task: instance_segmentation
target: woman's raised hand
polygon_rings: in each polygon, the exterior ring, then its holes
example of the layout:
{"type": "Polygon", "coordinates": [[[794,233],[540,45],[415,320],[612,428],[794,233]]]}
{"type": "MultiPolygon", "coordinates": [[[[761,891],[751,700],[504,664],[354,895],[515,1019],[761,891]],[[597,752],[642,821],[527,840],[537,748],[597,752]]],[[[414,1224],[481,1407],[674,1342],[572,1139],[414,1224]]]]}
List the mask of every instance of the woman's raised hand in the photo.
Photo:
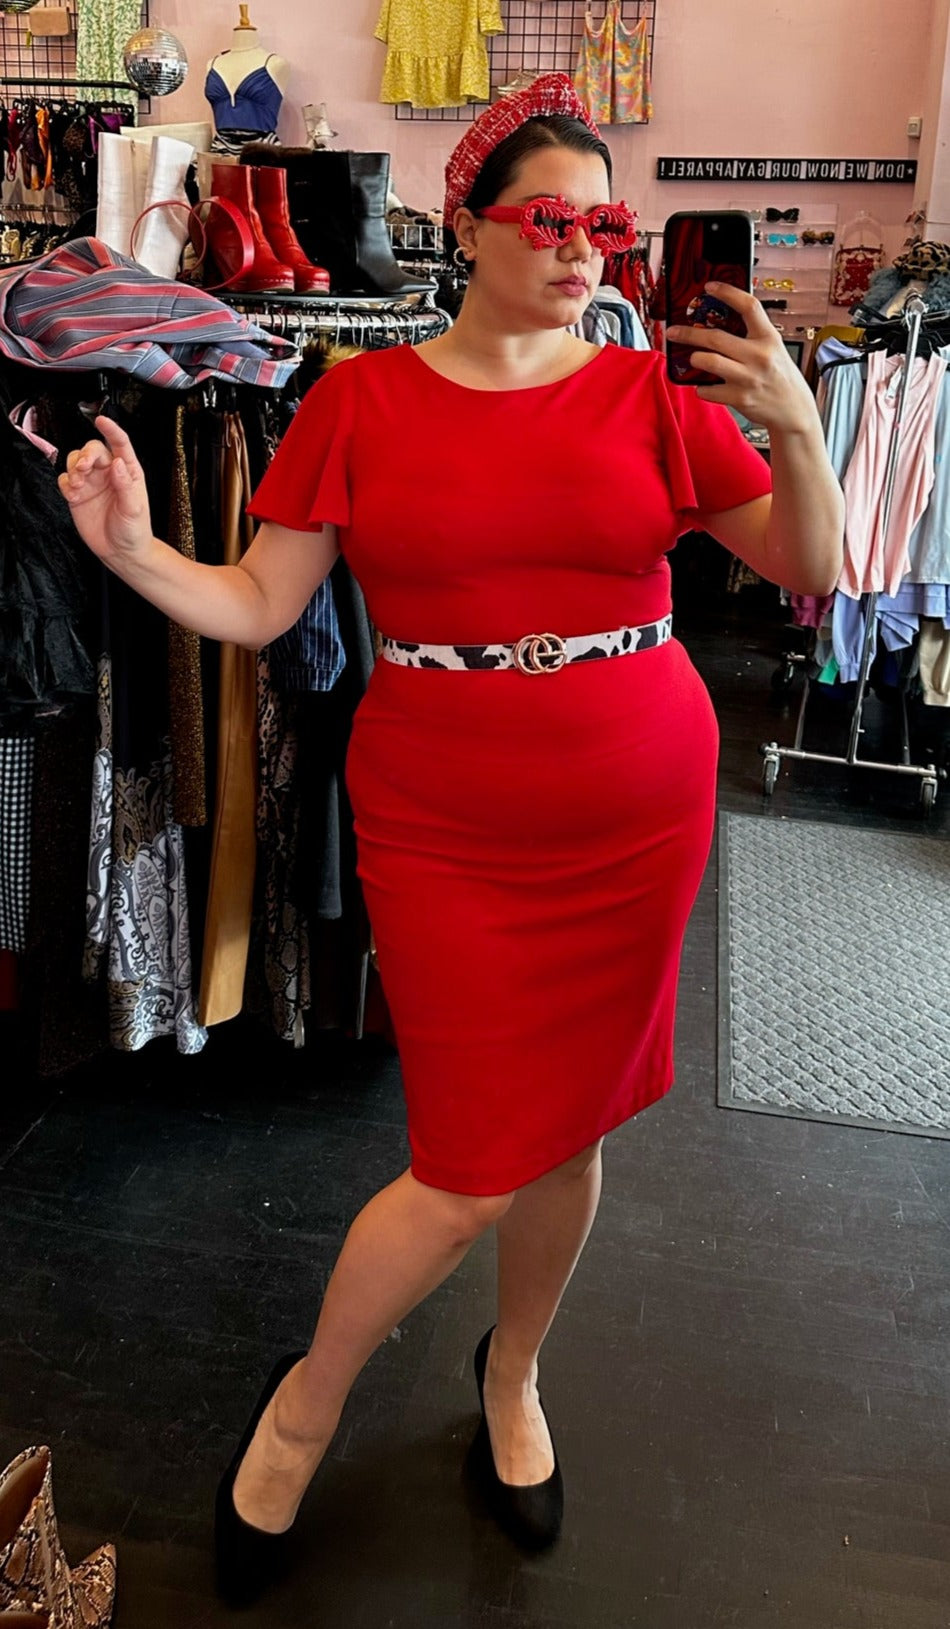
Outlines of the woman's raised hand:
{"type": "Polygon", "coordinates": [[[717,281],[706,285],[708,293],[740,314],[746,326],[746,338],[737,337],[724,330],[683,325],[667,328],[667,339],[695,346],[690,359],[693,365],[719,377],[723,383],[693,387],[700,398],[736,408],[754,423],[764,425],[774,432],[813,429],[818,416],[813,394],[785,347],[781,335],[770,320],[767,312],[755,296],[717,281]]]}
{"type": "Polygon", "coordinates": [[[66,472],[58,477],[59,486],[70,507],[75,526],[90,549],[108,566],[120,570],[122,564],[141,554],[152,544],[152,528],[145,478],[128,435],[109,418],[101,416],[94,421],[105,441],[92,440],[68,455],[66,472]]]}

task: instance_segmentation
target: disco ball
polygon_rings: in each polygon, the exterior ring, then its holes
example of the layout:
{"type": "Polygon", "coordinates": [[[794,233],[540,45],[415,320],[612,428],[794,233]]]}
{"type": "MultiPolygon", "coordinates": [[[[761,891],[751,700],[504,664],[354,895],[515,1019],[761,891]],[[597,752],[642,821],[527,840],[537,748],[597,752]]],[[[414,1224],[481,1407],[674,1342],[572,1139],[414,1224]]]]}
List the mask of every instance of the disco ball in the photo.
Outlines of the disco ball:
{"type": "Polygon", "coordinates": [[[133,34],[126,43],[123,54],[124,67],[129,79],[144,96],[164,96],[178,89],[186,77],[188,65],[187,55],[181,42],[167,30],[157,27],[146,27],[133,34]]]}

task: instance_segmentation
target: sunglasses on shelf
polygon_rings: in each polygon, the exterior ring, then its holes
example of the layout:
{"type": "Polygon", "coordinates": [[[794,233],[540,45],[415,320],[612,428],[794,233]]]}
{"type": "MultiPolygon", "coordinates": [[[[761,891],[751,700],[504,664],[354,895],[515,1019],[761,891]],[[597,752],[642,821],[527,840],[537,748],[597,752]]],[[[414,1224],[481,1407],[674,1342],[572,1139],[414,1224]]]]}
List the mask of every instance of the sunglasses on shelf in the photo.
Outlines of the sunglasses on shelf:
{"type": "Polygon", "coordinates": [[[769,207],[765,212],[765,217],[768,222],[780,222],[797,223],[799,219],[799,207],[794,207],[783,210],[769,207]]]}
{"type": "Polygon", "coordinates": [[[801,236],[801,242],[808,244],[832,244],[835,239],[835,232],[831,230],[804,229],[801,236]]]}
{"type": "Polygon", "coordinates": [[[773,232],[767,234],[766,242],[771,246],[797,246],[799,240],[796,233],[773,232]]]}

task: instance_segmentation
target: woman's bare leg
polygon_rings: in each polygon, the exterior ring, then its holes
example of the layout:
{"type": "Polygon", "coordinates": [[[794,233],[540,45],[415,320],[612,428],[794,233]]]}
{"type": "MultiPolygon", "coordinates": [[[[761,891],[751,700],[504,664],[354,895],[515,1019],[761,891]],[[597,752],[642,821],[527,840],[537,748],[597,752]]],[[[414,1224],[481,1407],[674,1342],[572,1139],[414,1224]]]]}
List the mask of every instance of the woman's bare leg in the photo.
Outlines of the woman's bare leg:
{"type": "Polygon", "coordinates": [[[537,1392],[538,1354],[590,1231],[598,1206],[602,1182],[601,1142],[517,1192],[512,1203],[497,1224],[498,1258],[498,1319],[489,1352],[484,1390],[485,1406],[496,1469],[501,1480],[520,1486],[545,1481],[553,1472],[554,1456],[537,1392]]]}
{"type": "Polygon", "coordinates": [[[334,1433],[351,1386],[367,1360],[398,1323],[454,1270],[475,1240],[507,1211],[513,1196],[483,1197],[454,1194],[419,1183],[408,1171],[374,1197],[354,1219],[328,1284],[309,1353],[285,1378],[268,1407],[240,1467],[234,1486],[234,1506],[246,1522],[269,1531],[283,1531],[292,1523],[300,1500],[334,1433]]]}

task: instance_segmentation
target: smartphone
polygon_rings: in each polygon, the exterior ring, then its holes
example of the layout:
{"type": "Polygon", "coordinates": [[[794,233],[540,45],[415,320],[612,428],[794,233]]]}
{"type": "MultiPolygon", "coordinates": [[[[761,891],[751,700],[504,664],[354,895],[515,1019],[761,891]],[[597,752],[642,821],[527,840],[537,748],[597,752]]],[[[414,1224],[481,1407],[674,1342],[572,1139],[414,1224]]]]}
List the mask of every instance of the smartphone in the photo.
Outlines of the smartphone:
{"type": "MultiPolygon", "coordinates": [[[[706,293],[706,283],[714,279],[751,293],[753,283],[754,223],[751,215],[742,210],[675,212],[665,223],[663,239],[663,274],[665,286],[665,318],[667,325],[686,325],[723,330],[744,338],[746,327],[738,313],[706,293]]],[[[721,384],[719,377],[690,366],[690,352],[703,346],[700,334],[695,346],[666,342],[667,376],[677,384],[721,384]]]]}

